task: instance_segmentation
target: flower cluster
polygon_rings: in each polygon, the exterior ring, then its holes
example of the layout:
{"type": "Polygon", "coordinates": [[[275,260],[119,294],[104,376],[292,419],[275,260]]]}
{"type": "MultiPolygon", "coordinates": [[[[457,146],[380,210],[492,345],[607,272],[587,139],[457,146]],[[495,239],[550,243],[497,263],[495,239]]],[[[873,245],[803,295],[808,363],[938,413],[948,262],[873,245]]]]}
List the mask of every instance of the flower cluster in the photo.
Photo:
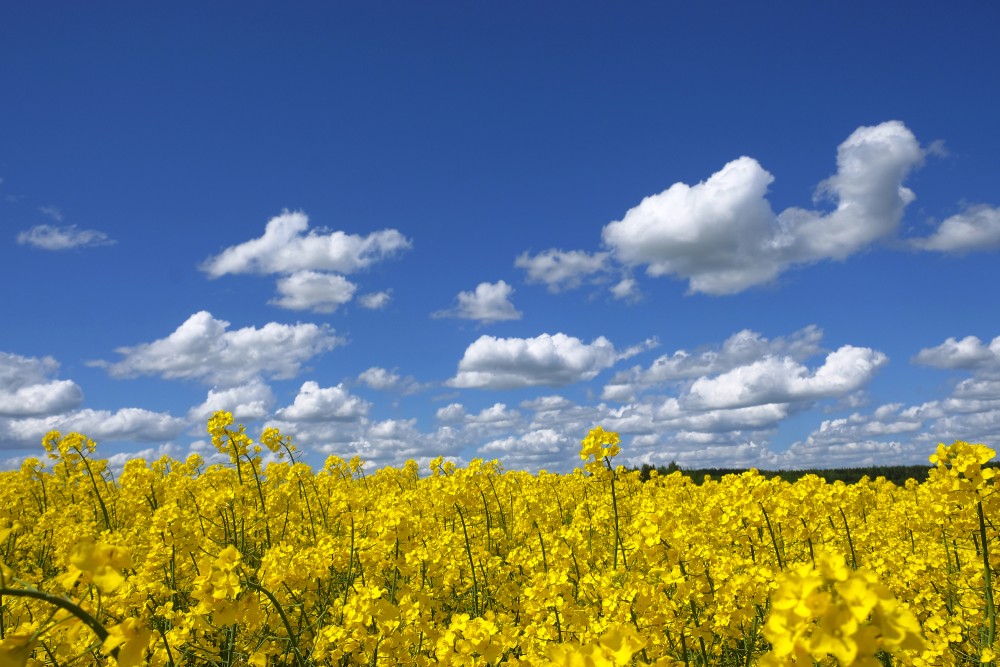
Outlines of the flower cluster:
{"type": "Polygon", "coordinates": [[[618,433],[606,431],[600,425],[591,430],[583,441],[580,456],[585,463],[586,469],[591,472],[597,472],[606,466],[610,466],[610,460],[620,452],[620,437],[618,433]]]}
{"type": "Polygon", "coordinates": [[[208,466],[200,457],[129,462],[115,478],[85,435],[52,433],[45,437],[51,468],[34,459],[0,477],[0,667],[81,664],[180,666],[368,665],[573,666],[747,667],[780,664],[944,667],[990,663],[999,649],[992,578],[1000,564],[997,497],[989,447],[959,443],[938,449],[929,481],[898,487],[882,479],[831,485],[812,475],[792,484],[751,472],[697,482],[677,473],[642,481],[639,474],[611,464],[620,451],[619,434],[596,427],[581,444],[583,468],[565,475],[505,471],[499,463],[475,460],[464,466],[438,458],[422,471],[415,462],[369,472],[361,460],[330,457],[318,471],[296,461],[291,440],[270,428],[255,441],[223,411],[212,416],[207,429],[228,463],[208,466]],[[265,466],[260,455],[264,448],[276,453],[265,466]]]}
{"type": "Polygon", "coordinates": [[[785,664],[810,665],[829,656],[835,657],[840,666],[881,667],[875,655],[880,651],[890,653],[902,649],[920,652],[924,647],[920,624],[912,612],[899,604],[893,595],[870,570],[850,570],[843,555],[823,553],[818,555],[816,565],[805,564],[778,577],[776,590],[772,595],[772,609],[763,633],[774,647],[761,661],[761,665],[768,667],[785,664]]]}

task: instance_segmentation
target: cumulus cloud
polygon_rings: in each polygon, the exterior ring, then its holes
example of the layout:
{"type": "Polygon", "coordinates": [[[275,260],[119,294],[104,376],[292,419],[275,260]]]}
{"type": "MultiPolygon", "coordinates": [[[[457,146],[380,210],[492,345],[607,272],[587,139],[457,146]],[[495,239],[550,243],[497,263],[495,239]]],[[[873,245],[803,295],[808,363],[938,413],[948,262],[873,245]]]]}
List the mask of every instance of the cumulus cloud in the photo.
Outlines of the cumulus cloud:
{"type": "Polygon", "coordinates": [[[438,409],[435,416],[439,421],[448,422],[457,422],[464,421],[467,415],[466,411],[463,405],[458,403],[452,403],[444,407],[438,409]]]}
{"type": "Polygon", "coordinates": [[[561,386],[593,378],[602,370],[609,367],[621,358],[608,338],[600,337],[588,344],[577,338],[558,333],[553,335],[545,334],[532,338],[499,338],[483,335],[468,347],[459,363],[457,375],[448,381],[449,386],[465,388],[507,389],[532,386],[561,386]]]}
{"type": "Polygon", "coordinates": [[[915,239],[911,242],[917,249],[950,252],[964,252],[1000,248],[1000,209],[986,205],[976,205],[968,208],[963,212],[945,219],[930,237],[915,239]]]}
{"type": "Polygon", "coordinates": [[[591,425],[600,422],[604,415],[603,406],[585,406],[576,404],[563,396],[555,395],[549,395],[521,402],[518,407],[533,412],[528,428],[534,430],[546,428],[556,428],[568,433],[580,433],[585,434],[591,425]]]}
{"type": "Polygon", "coordinates": [[[358,381],[371,388],[382,391],[394,391],[406,394],[410,394],[420,390],[422,386],[411,376],[402,376],[395,372],[381,367],[371,367],[359,374],[358,381]]]}
{"type": "Polygon", "coordinates": [[[896,232],[906,206],[914,199],[913,193],[902,185],[909,172],[923,161],[924,153],[911,131],[902,122],[892,121],[871,127],[860,127],[837,148],[837,173],[822,183],[817,194],[831,198],[836,206],[830,213],[791,207],[776,216],[765,196],[774,177],[752,158],[740,156],[704,181],[693,186],[678,182],[661,193],[647,197],[620,220],[608,224],[603,231],[603,240],[626,265],[645,265],[650,276],[674,275],[689,280],[689,291],[713,294],[732,294],[771,281],[791,266],[829,259],[843,259],[896,232]]]}
{"type": "Polygon", "coordinates": [[[553,429],[538,429],[518,435],[496,439],[486,443],[477,450],[477,456],[487,459],[500,459],[507,468],[563,470],[567,469],[567,461],[572,460],[574,454],[578,453],[579,443],[575,438],[553,429]]]}
{"type": "Polygon", "coordinates": [[[949,338],[943,343],[935,347],[923,349],[915,356],[914,361],[920,364],[941,368],[952,369],[979,370],[994,370],[1000,368],[1000,336],[994,338],[987,347],[977,336],[968,336],[960,340],[949,338]]]}
{"type": "Polygon", "coordinates": [[[359,381],[374,389],[383,390],[394,388],[399,383],[401,379],[399,375],[386,369],[379,367],[372,367],[362,372],[358,377],[359,381]]]}
{"type": "Polygon", "coordinates": [[[808,441],[793,443],[786,451],[779,454],[776,458],[777,465],[783,468],[794,469],[820,468],[861,467],[892,464],[915,464],[925,462],[927,454],[922,446],[913,442],[874,440],[864,440],[831,444],[820,444],[808,441]]]}
{"type": "Polygon", "coordinates": [[[464,440],[451,428],[443,427],[429,433],[420,430],[415,419],[392,419],[373,421],[363,418],[354,422],[274,422],[284,434],[291,435],[296,443],[310,447],[319,452],[347,459],[357,455],[366,463],[369,470],[375,467],[388,465],[399,466],[410,459],[425,463],[434,457],[440,455],[453,459],[468,442],[464,440]]]}
{"type": "Polygon", "coordinates": [[[809,401],[845,395],[867,384],[877,370],[889,362],[885,354],[874,350],[846,345],[828,355],[824,364],[813,372],[788,357],[768,357],[747,365],[739,367],[712,378],[700,378],[693,383],[686,398],[692,405],[708,409],[737,408],[757,405],[809,401]]]}
{"type": "Polygon", "coordinates": [[[912,169],[922,164],[925,154],[911,131],[900,121],[890,121],[871,127],[859,127],[837,149],[837,173],[821,184],[818,195],[827,195],[836,203],[836,210],[827,214],[792,208],[783,212],[779,221],[782,229],[777,239],[779,246],[786,248],[786,260],[796,262],[830,258],[843,259],[896,231],[906,206],[915,199],[914,193],[902,184],[912,169]]]}
{"type": "Polygon", "coordinates": [[[1000,379],[996,379],[980,377],[974,377],[962,381],[957,384],[952,395],[965,399],[981,399],[1000,400],[1000,379]]]}
{"type": "Polygon", "coordinates": [[[489,407],[483,409],[477,414],[468,414],[462,404],[453,403],[436,411],[436,417],[439,421],[453,423],[459,422],[470,426],[481,427],[486,427],[490,429],[513,429],[521,420],[521,415],[518,411],[510,409],[506,404],[498,402],[489,407]]]}
{"type": "Polygon", "coordinates": [[[267,223],[263,236],[228,248],[204,261],[200,268],[213,278],[229,274],[257,273],[261,274],[284,273],[290,274],[301,271],[324,271],[348,274],[367,267],[374,263],[393,256],[411,247],[412,243],[396,229],[386,229],[362,236],[341,231],[308,230],[309,224],[308,218],[304,213],[285,211],[267,223]]]}
{"type": "Polygon", "coordinates": [[[637,282],[634,278],[628,277],[623,279],[611,287],[611,292],[614,298],[621,300],[632,301],[638,300],[641,296],[637,282]]]}
{"type": "Polygon", "coordinates": [[[109,456],[106,459],[109,467],[119,475],[127,462],[131,460],[141,459],[147,462],[157,461],[165,456],[175,460],[184,460],[186,456],[182,449],[173,443],[164,443],[154,447],[150,447],[135,451],[120,452],[109,456]]]}
{"type": "Polygon", "coordinates": [[[771,281],[780,271],[777,258],[763,247],[775,224],[775,216],[764,196],[773,177],[751,158],[743,157],[728,164],[707,180],[694,186],[677,183],[661,193],[646,198],[619,221],[612,222],[603,229],[603,239],[621,261],[629,265],[646,264],[649,276],[673,274],[690,279],[691,290],[719,294],[739,291],[751,285],[771,281]]]}
{"type": "Polygon", "coordinates": [[[899,403],[885,404],[866,414],[856,412],[845,418],[826,420],[804,440],[793,443],[787,450],[778,454],[776,464],[788,468],[825,467],[852,467],[883,464],[889,461],[902,464],[925,463],[935,447],[930,441],[935,439],[947,422],[969,406],[947,408],[938,400],[915,406],[906,407],[899,403]]]}
{"type": "Polygon", "coordinates": [[[521,313],[516,310],[510,299],[514,289],[504,281],[500,280],[496,283],[479,283],[474,292],[464,291],[457,295],[458,305],[452,309],[434,312],[433,316],[438,318],[447,317],[476,320],[483,323],[488,323],[507,320],[516,320],[521,318],[521,313]]]}
{"type": "Polygon", "coordinates": [[[42,224],[21,232],[17,238],[17,243],[52,251],[59,251],[82,247],[91,247],[116,244],[102,231],[79,229],[76,225],[64,226],[55,226],[42,224]]]}
{"type": "Polygon", "coordinates": [[[46,433],[53,430],[82,433],[96,441],[131,441],[150,442],[170,440],[180,434],[188,424],[186,420],[169,415],[137,408],[125,408],[114,411],[85,409],[58,415],[10,420],[6,423],[2,439],[21,444],[38,444],[46,433]]]}
{"type": "Polygon", "coordinates": [[[867,416],[856,412],[847,417],[822,421],[819,428],[810,435],[805,444],[807,446],[846,444],[854,442],[869,442],[878,437],[897,437],[918,432],[925,427],[926,417],[921,410],[903,409],[903,404],[895,403],[881,406],[867,416]]]}
{"type": "Polygon", "coordinates": [[[217,411],[232,411],[235,421],[257,421],[266,419],[270,413],[270,409],[274,402],[274,396],[270,386],[259,379],[254,379],[247,383],[231,387],[210,389],[203,403],[190,409],[188,413],[188,419],[197,422],[206,422],[217,411]]]}
{"type": "Polygon", "coordinates": [[[546,284],[549,291],[554,293],[580,286],[586,277],[608,271],[610,252],[589,253],[577,250],[569,251],[551,249],[534,255],[524,252],[515,259],[515,267],[526,270],[528,282],[546,284]]]}
{"type": "Polygon", "coordinates": [[[654,414],[657,425],[676,430],[708,434],[728,433],[771,429],[791,414],[792,406],[787,403],[768,403],[738,407],[721,407],[713,409],[701,409],[677,398],[667,398],[654,414]]]}
{"type": "Polygon", "coordinates": [[[340,306],[350,301],[357,289],[356,285],[340,275],[313,271],[299,271],[278,280],[277,287],[280,297],[269,302],[274,305],[291,310],[309,310],[319,313],[333,313],[340,306]]]}
{"type": "Polygon", "coordinates": [[[63,215],[61,210],[55,206],[43,206],[38,209],[40,213],[50,218],[56,222],[63,222],[63,215]]]}
{"type": "Polygon", "coordinates": [[[895,403],[884,404],[867,413],[856,412],[845,418],[826,420],[804,440],[794,443],[781,457],[779,463],[787,467],[850,465],[867,465],[888,460],[904,463],[926,463],[938,442],[961,440],[990,443],[1000,440],[1000,368],[1000,336],[987,345],[974,335],[961,339],[949,338],[940,345],[922,350],[913,358],[914,363],[950,370],[969,372],[972,376],[957,383],[948,397],[911,406],[895,403]]]}
{"type": "Polygon", "coordinates": [[[364,308],[372,310],[378,310],[384,308],[391,300],[391,291],[387,290],[374,293],[365,294],[359,297],[358,302],[364,308]]]}
{"type": "Polygon", "coordinates": [[[183,379],[203,381],[226,387],[247,383],[261,376],[285,379],[293,378],[302,370],[302,363],[345,342],[328,327],[305,322],[291,325],[270,322],[260,328],[250,327],[228,331],[230,322],[214,318],[207,310],[192,315],[172,333],[165,338],[131,347],[122,347],[115,350],[125,358],[115,364],[100,360],[90,364],[106,368],[113,377],[124,378],[146,375],[157,375],[169,379],[183,379]]]}
{"type": "Polygon", "coordinates": [[[320,421],[327,422],[331,421],[344,422],[356,421],[366,415],[372,404],[351,394],[342,383],[332,387],[322,388],[316,381],[307,381],[301,387],[292,405],[278,410],[275,414],[276,419],[289,422],[320,421]]]}
{"type": "Polygon", "coordinates": [[[450,429],[442,429],[430,434],[420,431],[414,419],[387,419],[366,424],[364,429],[348,443],[322,447],[323,451],[345,457],[356,455],[367,461],[373,461],[383,464],[400,465],[410,459],[421,461],[440,455],[449,457],[458,452],[463,443],[458,442],[450,429]]]}
{"type": "Polygon", "coordinates": [[[756,332],[746,329],[740,331],[727,338],[719,347],[709,347],[692,353],[682,349],[657,358],[647,370],[637,366],[628,370],[616,373],[605,387],[602,395],[605,400],[627,401],[643,390],[668,383],[719,374],[756,361],[768,356],[788,357],[793,360],[802,361],[819,353],[823,331],[815,325],[810,325],[788,336],[769,339],[756,332]]]}
{"type": "Polygon", "coordinates": [[[32,417],[64,412],[78,407],[83,402],[83,392],[75,382],[68,380],[56,380],[51,377],[58,371],[59,365],[52,357],[36,358],[0,352],[0,417],[32,417]]]}

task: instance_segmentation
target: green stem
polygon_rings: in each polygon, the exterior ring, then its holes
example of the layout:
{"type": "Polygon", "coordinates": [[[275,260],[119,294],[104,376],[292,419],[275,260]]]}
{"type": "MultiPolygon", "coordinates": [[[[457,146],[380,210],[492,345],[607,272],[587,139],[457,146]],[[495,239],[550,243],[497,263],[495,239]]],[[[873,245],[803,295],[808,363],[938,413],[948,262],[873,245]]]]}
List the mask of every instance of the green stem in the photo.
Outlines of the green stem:
{"type": "MultiPolygon", "coordinates": [[[[981,500],[977,502],[977,511],[978,515],[984,568],[984,579],[987,607],[987,613],[989,625],[987,638],[985,644],[987,647],[992,646],[996,633],[996,612],[993,594],[992,583],[992,577],[984,514],[981,500]]],[[[993,664],[992,661],[987,664],[993,664]]]]}
{"type": "Polygon", "coordinates": [[[232,458],[236,465],[238,474],[238,480],[240,485],[243,486],[243,481],[240,462],[240,457],[238,443],[231,433],[227,431],[233,448],[233,453],[232,458]]]}
{"type": "Polygon", "coordinates": [[[93,472],[86,457],[79,449],[77,451],[80,455],[83,462],[86,468],[102,513],[105,524],[107,530],[111,531],[111,524],[108,511],[96,483],[93,472]]]}
{"type": "MultiPolygon", "coordinates": [[[[41,600],[69,612],[81,620],[86,626],[90,628],[102,643],[107,639],[109,633],[99,621],[72,601],[64,598],[40,591],[27,589],[12,589],[4,587],[0,589],[0,595],[6,595],[14,597],[24,597],[41,600]]],[[[117,647],[110,652],[117,660],[118,652],[117,647]]]]}
{"type": "Polygon", "coordinates": [[[778,544],[767,512],[762,503],[759,503],[761,507],[772,543],[779,567],[780,571],[784,569],[783,560],[781,556],[778,544]]]}
{"type": "Polygon", "coordinates": [[[620,532],[620,523],[615,481],[616,481],[616,474],[611,465],[610,458],[605,457],[605,464],[611,473],[611,487],[614,517],[615,539],[615,546],[613,562],[613,569],[617,569],[617,559],[618,549],[621,549],[623,568],[627,569],[626,553],[625,548],[620,532]]]}
{"type": "Polygon", "coordinates": [[[272,541],[269,526],[269,521],[260,478],[256,469],[256,463],[248,454],[247,457],[249,462],[250,462],[255,481],[259,499],[261,504],[261,512],[264,519],[265,535],[268,547],[269,549],[272,545],[272,541]]]}
{"type": "Polygon", "coordinates": [[[479,617],[478,592],[478,585],[475,566],[471,551],[466,522],[462,510],[456,502],[455,507],[461,519],[465,541],[466,550],[470,565],[473,582],[473,602],[474,616],[479,617]]]}
{"type": "Polygon", "coordinates": [[[279,602],[271,592],[262,586],[247,578],[247,583],[250,588],[264,594],[276,609],[289,637],[289,643],[295,656],[297,665],[304,665],[303,659],[298,646],[297,637],[293,631],[283,608],[279,602]]]}
{"type": "Polygon", "coordinates": [[[839,510],[844,522],[847,538],[851,553],[852,559],[852,568],[856,570],[858,566],[857,561],[856,554],[848,522],[842,506],[839,510]]]}
{"type": "Polygon", "coordinates": [[[537,521],[533,520],[534,527],[535,527],[538,535],[541,547],[541,551],[544,571],[547,575],[548,571],[547,558],[545,546],[542,534],[538,525],[537,521]]]}

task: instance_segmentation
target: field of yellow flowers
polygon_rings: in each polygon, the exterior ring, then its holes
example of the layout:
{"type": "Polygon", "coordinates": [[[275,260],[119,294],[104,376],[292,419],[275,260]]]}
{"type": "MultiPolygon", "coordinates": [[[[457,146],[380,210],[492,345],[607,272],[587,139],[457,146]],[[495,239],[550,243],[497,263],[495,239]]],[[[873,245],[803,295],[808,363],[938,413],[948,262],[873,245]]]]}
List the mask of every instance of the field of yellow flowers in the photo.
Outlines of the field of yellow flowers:
{"type": "Polygon", "coordinates": [[[937,448],[929,481],[900,487],[880,479],[845,485],[810,476],[792,484],[750,472],[697,484],[678,473],[641,482],[639,474],[614,465],[619,435],[595,428],[582,443],[582,467],[570,475],[514,473],[479,459],[462,468],[438,459],[422,474],[415,463],[366,474],[360,461],[329,458],[318,472],[295,460],[295,446],[272,428],[255,442],[222,411],[207,424],[215,446],[229,457],[229,464],[208,466],[195,455],[186,460],[130,461],[116,480],[85,435],[52,432],[44,439],[50,462],[27,459],[19,471],[0,474],[0,667],[11,665],[644,665],[748,667],[752,665],[940,665],[992,663],[998,646],[992,579],[1000,562],[994,470],[982,467],[996,452],[962,442],[937,448]],[[276,453],[278,462],[261,467],[264,447],[276,453]]]}

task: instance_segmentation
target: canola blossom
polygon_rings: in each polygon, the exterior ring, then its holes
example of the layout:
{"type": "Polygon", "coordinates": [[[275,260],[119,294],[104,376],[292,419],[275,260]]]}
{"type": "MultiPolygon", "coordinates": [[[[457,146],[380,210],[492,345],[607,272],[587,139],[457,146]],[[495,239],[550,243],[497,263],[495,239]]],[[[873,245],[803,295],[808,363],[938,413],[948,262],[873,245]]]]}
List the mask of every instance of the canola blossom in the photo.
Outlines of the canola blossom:
{"type": "Polygon", "coordinates": [[[31,665],[495,665],[652,665],[676,667],[809,665],[916,666],[993,664],[998,650],[994,581],[1000,562],[997,498],[991,448],[961,442],[937,447],[929,480],[897,486],[881,478],[847,485],[807,476],[792,484],[751,471],[697,484],[677,472],[642,482],[638,473],[614,465],[621,438],[597,426],[581,443],[582,467],[569,474],[506,472],[497,461],[474,460],[464,468],[438,458],[423,472],[415,462],[367,473],[361,461],[330,457],[318,471],[298,462],[292,440],[269,428],[255,441],[223,411],[207,423],[212,442],[229,463],[208,465],[200,458],[129,461],[116,479],[85,435],[50,433],[43,440],[49,460],[28,459],[18,471],[0,473],[0,667],[31,665]],[[264,448],[276,462],[262,464],[264,448]]]}

